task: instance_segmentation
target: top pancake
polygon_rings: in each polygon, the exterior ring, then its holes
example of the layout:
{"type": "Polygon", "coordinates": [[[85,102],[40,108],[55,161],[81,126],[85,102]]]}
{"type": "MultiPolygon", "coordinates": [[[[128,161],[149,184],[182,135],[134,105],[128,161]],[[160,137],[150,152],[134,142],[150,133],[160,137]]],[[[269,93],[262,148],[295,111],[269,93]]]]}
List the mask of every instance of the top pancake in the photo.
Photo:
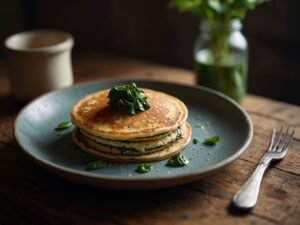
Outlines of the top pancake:
{"type": "Polygon", "coordinates": [[[182,101],[174,97],[161,92],[154,91],[149,89],[142,89],[148,98],[147,100],[150,105],[150,109],[144,112],[141,112],[135,115],[129,115],[121,112],[109,105],[108,104],[108,97],[109,89],[97,92],[88,95],[78,101],[71,109],[71,118],[73,123],[90,134],[104,138],[114,140],[128,140],[138,138],[150,137],[175,130],[185,122],[188,112],[186,107],[182,101]]]}

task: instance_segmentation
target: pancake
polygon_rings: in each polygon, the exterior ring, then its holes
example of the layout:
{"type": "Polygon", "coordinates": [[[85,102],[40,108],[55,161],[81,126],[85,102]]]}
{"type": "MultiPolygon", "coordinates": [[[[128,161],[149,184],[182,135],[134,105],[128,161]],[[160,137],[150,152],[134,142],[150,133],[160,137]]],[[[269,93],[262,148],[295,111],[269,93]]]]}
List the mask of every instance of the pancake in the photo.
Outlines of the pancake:
{"type": "Polygon", "coordinates": [[[113,140],[105,139],[89,134],[85,131],[84,130],[80,130],[80,131],[85,138],[100,144],[124,149],[131,149],[140,152],[144,152],[148,150],[155,149],[164,146],[180,137],[182,132],[182,128],[180,127],[174,131],[170,132],[166,135],[158,136],[156,139],[142,140],[137,141],[136,139],[132,140],[113,140]]]}
{"type": "Polygon", "coordinates": [[[122,113],[108,104],[108,98],[109,89],[97,92],[96,92],[86,96],[78,101],[71,109],[71,120],[76,126],[90,134],[104,139],[117,140],[128,140],[137,139],[142,140],[153,139],[153,140],[157,139],[157,135],[166,135],[170,132],[173,132],[184,123],[187,117],[188,113],[187,109],[183,102],[176,98],[167,94],[148,89],[142,89],[148,98],[147,100],[151,106],[149,110],[135,115],[134,116],[122,113]]]}
{"type": "Polygon", "coordinates": [[[93,140],[86,138],[80,131],[80,129],[76,128],[73,131],[73,138],[76,144],[85,151],[97,156],[102,159],[114,162],[119,162],[123,163],[136,162],[136,163],[143,162],[150,162],[162,160],[170,157],[180,152],[189,142],[191,138],[191,128],[188,123],[184,123],[183,128],[182,137],[160,148],[149,150],[151,151],[145,151],[144,153],[140,153],[136,151],[120,151],[120,149],[114,147],[103,145],[98,143],[93,140]]]}

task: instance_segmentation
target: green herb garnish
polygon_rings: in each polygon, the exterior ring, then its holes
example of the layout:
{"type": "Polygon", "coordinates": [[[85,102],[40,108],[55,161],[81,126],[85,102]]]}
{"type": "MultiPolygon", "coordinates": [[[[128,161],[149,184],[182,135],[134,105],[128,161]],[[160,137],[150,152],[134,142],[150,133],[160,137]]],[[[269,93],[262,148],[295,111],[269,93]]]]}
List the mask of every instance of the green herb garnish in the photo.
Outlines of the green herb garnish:
{"type": "Polygon", "coordinates": [[[136,169],[135,171],[139,173],[146,173],[151,171],[152,169],[152,165],[149,163],[141,163],[143,164],[139,164],[136,169]]]}
{"type": "Polygon", "coordinates": [[[108,95],[109,100],[108,104],[112,106],[121,112],[133,115],[137,114],[138,112],[142,112],[147,110],[151,107],[147,101],[147,97],[144,92],[143,90],[138,89],[135,83],[129,83],[131,84],[120,86],[116,86],[110,90],[109,94],[108,95]]]}
{"type": "Polygon", "coordinates": [[[193,140],[193,144],[198,144],[200,141],[198,138],[194,137],[193,140]]]}
{"type": "Polygon", "coordinates": [[[87,164],[87,167],[84,169],[89,170],[94,170],[104,168],[108,166],[109,164],[106,162],[102,160],[97,160],[93,161],[87,164]]]}
{"type": "Polygon", "coordinates": [[[202,128],[201,124],[200,123],[196,123],[194,126],[194,127],[201,128],[202,128]]]}
{"type": "Polygon", "coordinates": [[[182,153],[180,153],[170,158],[167,162],[167,166],[174,167],[182,167],[188,164],[189,162],[186,158],[182,153]]]}
{"type": "Polygon", "coordinates": [[[203,143],[207,145],[213,145],[217,143],[215,142],[218,142],[220,138],[218,137],[220,136],[212,136],[212,137],[204,139],[204,142],[203,143]]]}
{"type": "Polygon", "coordinates": [[[59,123],[55,129],[56,131],[63,130],[71,126],[72,124],[72,123],[68,121],[64,121],[64,122],[59,123]]]}

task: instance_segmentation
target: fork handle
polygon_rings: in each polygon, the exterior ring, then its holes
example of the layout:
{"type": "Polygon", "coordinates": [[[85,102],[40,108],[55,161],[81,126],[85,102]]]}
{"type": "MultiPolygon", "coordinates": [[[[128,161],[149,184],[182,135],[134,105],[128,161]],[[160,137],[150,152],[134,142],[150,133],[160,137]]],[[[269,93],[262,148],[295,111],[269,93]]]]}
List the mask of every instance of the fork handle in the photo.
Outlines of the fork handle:
{"type": "Polygon", "coordinates": [[[244,209],[249,209],[255,206],[258,197],[261,181],[265,171],[268,168],[269,164],[264,163],[260,163],[255,170],[251,176],[247,181],[234,196],[233,201],[234,205],[239,208],[244,209]]]}

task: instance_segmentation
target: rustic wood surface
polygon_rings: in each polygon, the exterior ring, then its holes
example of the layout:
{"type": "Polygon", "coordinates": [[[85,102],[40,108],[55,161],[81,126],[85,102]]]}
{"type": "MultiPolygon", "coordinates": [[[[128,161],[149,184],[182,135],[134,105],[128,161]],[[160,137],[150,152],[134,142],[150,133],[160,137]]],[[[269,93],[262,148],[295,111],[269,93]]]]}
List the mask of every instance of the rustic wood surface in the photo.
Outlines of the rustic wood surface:
{"type": "MultiPolygon", "coordinates": [[[[194,224],[223,225],[246,224],[262,224],[266,225],[283,224],[299,224],[300,218],[300,134],[299,130],[300,122],[300,107],[256,96],[248,95],[241,104],[250,115],[254,125],[254,137],[251,145],[244,155],[223,170],[209,177],[191,184],[165,190],[134,192],[111,191],[93,188],[67,181],[41,168],[27,158],[17,144],[13,136],[13,125],[17,114],[21,108],[10,96],[9,85],[5,64],[3,61],[0,65],[0,210],[0,225],[30,224],[104,224],[113,225],[194,224]],[[267,146],[271,129],[284,123],[290,124],[298,128],[294,142],[286,158],[282,161],[272,165],[266,172],[261,188],[258,204],[252,211],[242,212],[233,208],[230,203],[233,195],[251,174],[267,146]]],[[[73,62],[76,83],[93,79],[105,79],[135,77],[173,81],[190,84],[194,84],[193,75],[191,71],[159,65],[137,60],[107,56],[88,56],[75,57],[73,62]]]]}

